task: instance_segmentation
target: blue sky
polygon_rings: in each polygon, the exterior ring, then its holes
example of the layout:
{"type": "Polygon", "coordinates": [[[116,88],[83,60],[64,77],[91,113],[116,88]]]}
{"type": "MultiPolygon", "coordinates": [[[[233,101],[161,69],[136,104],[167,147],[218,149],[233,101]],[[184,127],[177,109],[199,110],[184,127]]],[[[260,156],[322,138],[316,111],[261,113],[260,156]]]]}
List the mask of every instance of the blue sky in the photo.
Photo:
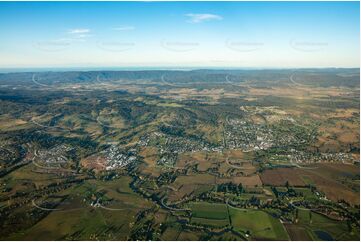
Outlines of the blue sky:
{"type": "Polygon", "coordinates": [[[304,67],[359,67],[359,47],[360,23],[359,2],[47,2],[32,3],[28,2],[0,2],[0,68],[51,67],[233,67],[283,68],[304,67]]]}

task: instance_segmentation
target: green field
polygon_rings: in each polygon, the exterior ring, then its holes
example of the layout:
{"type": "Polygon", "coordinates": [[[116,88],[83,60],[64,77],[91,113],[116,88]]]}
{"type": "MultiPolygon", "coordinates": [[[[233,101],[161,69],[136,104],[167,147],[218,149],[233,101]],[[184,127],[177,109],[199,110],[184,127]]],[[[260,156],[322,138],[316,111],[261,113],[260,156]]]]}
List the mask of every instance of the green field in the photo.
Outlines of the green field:
{"type": "Polygon", "coordinates": [[[295,188],[293,189],[297,192],[303,193],[302,194],[305,199],[318,199],[318,197],[308,188],[295,188]]]}
{"type": "Polygon", "coordinates": [[[195,224],[199,224],[204,225],[215,227],[224,227],[229,225],[229,220],[227,219],[210,219],[204,218],[192,217],[191,219],[191,223],[195,224]]]}
{"type": "Polygon", "coordinates": [[[224,219],[228,219],[228,213],[226,204],[221,204],[202,202],[198,202],[196,203],[192,203],[191,202],[190,207],[192,210],[192,216],[194,217],[210,219],[217,219],[219,220],[224,219]]]}
{"type": "Polygon", "coordinates": [[[93,71],[0,73],[0,240],[130,240],[134,241],[183,240],[207,241],[220,240],[319,240],[330,238],[337,240],[359,240],[360,187],[359,145],[360,111],[359,69],[329,70],[294,70],[206,70],[93,71]],[[295,75],[294,79],[302,85],[293,83],[290,78],[295,75]]]}
{"type": "Polygon", "coordinates": [[[107,182],[103,181],[90,181],[80,186],[65,191],[60,194],[67,195],[68,199],[58,207],[59,211],[53,211],[39,222],[28,229],[12,235],[12,236],[6,239],[15,240],[114,240],[126,240],[130,229],[135,220],[135,216],[140,210],[150,208],[150,203],[142,198],[131,190],[128,185],[130,181],[129,177],[124,176],[119,179],[107,182]],[[90,201],[86,200],[86,196],[97,191],[103,191],[108,199],[112,199],[113,203],[109,205],[109,209],[120,209],[118,210],[109,210],[99,207],[94,207],[90,206],[90,201]]]}
{"type": "Polygon", "coordinates": [[[315,231],[322,231],[332,236],[333,240],[359,240],[359,230],[353,229],[351,231],[349,230],[346,222],[333,220],[317,213],[304,210],[298,210],[298,216],[299,220],[298,225],[299,225],[307,229],[312,236],[314,240],[318,240],[322,239],[315,234],[315,231]]]}
{"type": "Polygon", "coordinates": [[[284,228],[282,224],[276,219],[264,212],[259,210],[246,210],[237,209],[229,206],[229,213],[231,218],[231,222],[234,229],[242,233],[249,231],[251,239],[276,240],[289,240],[287,233],[284,228]]]}
{"type": "Polygon", "coordinates": [[[191,203],[189,207],[191,208],[192,212],[192,216],[191,221],[192,223],[201,224],[218,227],[223,227],[229,225],[229,222],[227,206],[226,204],[221,204],[202,202],[193,202],[195,203],[191,203]]]}

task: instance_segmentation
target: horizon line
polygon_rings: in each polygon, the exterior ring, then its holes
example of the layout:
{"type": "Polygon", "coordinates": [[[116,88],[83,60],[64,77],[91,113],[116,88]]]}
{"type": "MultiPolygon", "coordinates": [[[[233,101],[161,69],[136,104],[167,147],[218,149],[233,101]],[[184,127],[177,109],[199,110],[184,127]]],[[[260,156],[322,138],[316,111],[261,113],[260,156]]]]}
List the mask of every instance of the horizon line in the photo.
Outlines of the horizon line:
{"type": "Polygon", "coordinates": [[[77,67],[4,67],[6,68],[0,67],[0,73],[40,72],[53,72],[60,71],[58,72],[77,71],[81,72],[102,71],[178,71],[210,70],[291,70],[298,69],[298,70],[307,69],[359,69],[360,71],[360,67],[336,67],[332,66],[328,67],[235,67],[213,66],[193,66],[195,67],[187,66],[182,66],[178,67],[172,66],[136,66],[118,67],[114,66],[102,67],[83,67],[79,66],[77,67]]]}

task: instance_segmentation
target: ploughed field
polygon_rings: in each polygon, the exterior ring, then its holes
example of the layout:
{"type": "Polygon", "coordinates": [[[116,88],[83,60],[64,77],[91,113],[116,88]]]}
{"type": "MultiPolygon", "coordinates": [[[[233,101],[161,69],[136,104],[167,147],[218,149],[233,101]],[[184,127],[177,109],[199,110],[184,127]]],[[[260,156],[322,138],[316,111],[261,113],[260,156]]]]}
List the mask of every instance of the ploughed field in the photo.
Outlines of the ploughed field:
{"type": "Polygon", "coordinates": [[[5,240],[359,240],[360,187],[359,146],[359,69],[316,69],[312,70],[267,70],[262,71],[230,70],[87,72],[0,73],[0,239],[5,240]]]}

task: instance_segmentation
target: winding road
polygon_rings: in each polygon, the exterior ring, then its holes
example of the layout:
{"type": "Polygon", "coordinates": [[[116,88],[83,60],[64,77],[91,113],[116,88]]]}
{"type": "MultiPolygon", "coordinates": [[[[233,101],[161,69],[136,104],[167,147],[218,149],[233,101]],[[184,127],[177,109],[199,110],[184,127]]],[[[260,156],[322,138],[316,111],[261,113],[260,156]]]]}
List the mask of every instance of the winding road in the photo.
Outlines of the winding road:
{"type": "Polygon", "coordinates": [[[35,199],[32,200],[32,205],[37,208],[45,211],[58,211],[62,209],[54,209],[44,208],[40,206],[39,206],[35,203],[35,199]]]}
{"type": "Polygon", "coordinates": [[[33,73],[32,80],[33,82],[38,85],[45,87],[51,87],[49,85],[43,84],[37,81],[35,77],[37,76],[34,74],[33,73]]]}
{"type": "Polygon", "coordinates": [[[164,203],[165,196],[161,201],[161,205],[165,208],[169,210],[178,211],[190,211],[190,209],[186,209],[174,208],[170,207],[164,203]]]}

